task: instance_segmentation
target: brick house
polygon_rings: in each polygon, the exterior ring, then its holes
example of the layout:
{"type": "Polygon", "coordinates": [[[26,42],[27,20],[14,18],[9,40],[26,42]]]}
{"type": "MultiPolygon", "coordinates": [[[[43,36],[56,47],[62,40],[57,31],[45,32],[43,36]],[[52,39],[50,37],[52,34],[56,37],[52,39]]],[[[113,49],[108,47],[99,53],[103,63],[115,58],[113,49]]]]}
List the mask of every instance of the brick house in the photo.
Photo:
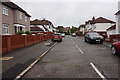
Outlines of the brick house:
{"type": "Polygon", "coordinates": [[[33,26],[35,27],[30,27],[30,31],[33,33],[37,33],[44,32],[44,30],[37,26],[33,26]]]}
{"type": "Polygon", "coordinates": [[[10,34],[13,35],[20,31],[30,31],[30,18],[31,16],[25,11],[17,5],[15,3],[11,2],[0,2],[0,12],[3,12],[1,13],[0,14],[0,20],[1,18],[0,23],[0,27],[1,25],[0,30],[0,35],[6,34],[10,34]]]}

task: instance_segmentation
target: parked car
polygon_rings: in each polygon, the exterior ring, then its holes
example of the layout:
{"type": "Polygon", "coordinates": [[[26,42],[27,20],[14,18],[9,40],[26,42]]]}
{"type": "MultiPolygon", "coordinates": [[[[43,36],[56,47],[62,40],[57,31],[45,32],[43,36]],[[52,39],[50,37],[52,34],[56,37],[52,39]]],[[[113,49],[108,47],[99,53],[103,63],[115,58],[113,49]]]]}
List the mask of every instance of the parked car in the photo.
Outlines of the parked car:
{"type": "Polygon", "coordinates": [[[120,54],[120,41],[118,42],[113,43],[111,47],[112,53],[114,55],[118,54],[119,52],[120,54]]]}
{"type": "Polygon", "coordinates": [[[58,41],[62,42],[62,35],[59,33],[55,33],[52,38],[52,41],[58,41]]]}
{"type": "Polygon", "coordinates": [[[74,33],[72,33],[72,37],[76,37],[76,34],[74,33]]]}
{"type": "Polygon", "coordinates": [[[63,36],[61,37],[65,37],[65,34],[64,33],[60,34],[63,36]]]}
{"type": "Polygon", "coordinates": [[[85,42],[94,43],[98,43],[102,44],[104,40],[103,41],[103,37],[99,34],[95,32],[90,32],[86,34],[85,37],[85,42]]]}

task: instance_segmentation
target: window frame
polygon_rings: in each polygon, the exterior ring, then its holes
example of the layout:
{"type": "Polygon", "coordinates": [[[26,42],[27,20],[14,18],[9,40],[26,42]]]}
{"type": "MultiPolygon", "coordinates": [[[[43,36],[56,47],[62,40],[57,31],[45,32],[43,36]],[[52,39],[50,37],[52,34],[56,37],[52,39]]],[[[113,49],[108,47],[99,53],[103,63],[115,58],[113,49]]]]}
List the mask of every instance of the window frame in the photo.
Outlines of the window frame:
{"type": "Polygon", "coordinates": [[[27,22],[27,18],[28,19],[26,15],[25,16],[25,22],[27,22]]]}
{"type": "Polygon", "coordinates": [[[19,15],[19,19],[21,19],[22,21],[23,17],[23,14],[20,10],[19,15]]]}
{"type": "Polygon", "coordinates": [[[8,15],[8,7],[4,5],[3,6],[3,10],[2,10],[4,15],[8,15]]]}
{"type": "Polygon", "coordinates": [[[3,33],[5,34],[9,34],[9,25],[7,24],[3,24],[3,33]],[[5,32],[5,30],[6,30],[6,31],[5,32]]]}

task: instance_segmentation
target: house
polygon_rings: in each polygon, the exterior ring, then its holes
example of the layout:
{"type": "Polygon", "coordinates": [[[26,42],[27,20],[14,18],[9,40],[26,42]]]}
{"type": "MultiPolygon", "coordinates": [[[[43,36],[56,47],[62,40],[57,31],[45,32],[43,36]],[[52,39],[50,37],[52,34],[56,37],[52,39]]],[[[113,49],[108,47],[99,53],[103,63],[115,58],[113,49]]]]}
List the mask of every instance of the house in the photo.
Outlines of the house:
{"type": "Polygon", "coordinates": [[[30,21],[30,27],[33,27],[37,26],[41,28],[44,32],[52,32],[56,31],[54,26],[53,25],[50,21],[44,19],[42,20],[34,19],[36,20],[30,21]]]}
{"type": "Polygon", "coordinates": [[[30,18],[31,16],[24,10],[14,3],[12,2],[0,2],[0,35],[6,34],[10,34],[13,35],[20,31],[30,31],[30,18]]]}
{"type": "Polygon", "coordinates": [[[83,33],[81,34],[85,34],[85,24],[83,24],[79,26],[79,31],[83,33]]]}
{"type": "Polygon", "coordinates": [[[30,27],[30,31],[33,33],[37,33],[44,32],[44,30],[37,26],[33,26],[35,27],[30,27]]]}
{"type": "Polygon", "coordinates": [[[85,24],[86,32],[91,31],[95,31],[102,35],[106,35],[107,33],[106,34],[106,29],[107,29],[112,26],[115,25],[115,22],[102,17],[98,17],[96,20],[94,16],[92,19],[92,20],[87,21],[85,24]]]}
{"type": "Polygon", "coordinates": [[[114,25],[112,26],[105,30],[107,30],[107,37],[109,40],[110,36],[111,35],[116,34],[116,25],[114,25]]]}
{"type": "Polygon", "coordinates": [[[65,31],[66,33],[70,31],[70,27],[65,27],[64,29],[64,33],[65,31]]]}
{"type": "Polygon", "coordinates": [[[118,3],[118,12],[114,15],[116,15],[116,34],[120,34],[120,0],[118,3]]]}

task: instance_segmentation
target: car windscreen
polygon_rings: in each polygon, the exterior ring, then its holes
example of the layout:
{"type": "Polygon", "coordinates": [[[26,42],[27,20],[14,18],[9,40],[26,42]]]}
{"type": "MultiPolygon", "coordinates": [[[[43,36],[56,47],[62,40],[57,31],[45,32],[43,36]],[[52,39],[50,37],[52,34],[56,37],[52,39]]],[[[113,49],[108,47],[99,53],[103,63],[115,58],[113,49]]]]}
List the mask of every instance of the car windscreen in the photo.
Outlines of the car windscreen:
{"type": "Polygon", "coordinates": [[[89,33],[89,35],[94,36],[101,36],[97,33],[89,33]]]}

